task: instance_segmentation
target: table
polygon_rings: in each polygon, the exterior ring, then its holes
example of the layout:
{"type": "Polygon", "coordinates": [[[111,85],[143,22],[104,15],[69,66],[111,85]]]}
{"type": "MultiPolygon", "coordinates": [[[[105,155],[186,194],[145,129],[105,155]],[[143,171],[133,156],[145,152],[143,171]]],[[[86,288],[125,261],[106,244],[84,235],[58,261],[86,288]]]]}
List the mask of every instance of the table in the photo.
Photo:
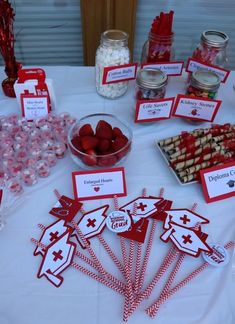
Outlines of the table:
{"type": "MultiPolygon", "coordinates": [[[[24,196],[18,207],[12,209],[7,218],[7,225],[0,234],[0,324],[72,324],[76,323],[89,324],[122,323],[123,298],[109,289],[72,268],[67,269],[64,273],[64,282],[60,288],[56,288],[43,278],[38,280],[36,276],[41,258],[33,256],[34,245],[30,242],[31,237],[40,238],[40,232],[36,224],[41,223],[48,225],[54,220],[48,212],[56,200],[53,191],[56,187],[64,195],[72,196],[71,172],[78,169],[68,155],[54,168],[51,177],[42,181],[24,196]]],[[[159,152],[155,149],[154,140],[177,134],[184,130],[189,131],[196,127],[178,118],[174,118],[148,125],[138,125],[133,122],[133,81],[124,97],[116,100],[107,100],[96,94],[94,81],[95,73],[93,67],[67,67],[44,67],[48,77],[53,78],[57,100],[56,112],[67,111],[78,118],[96,112],[107,112],[116,115],[131,126],[134,135],[132,152],[125,163],[128,197],[119,198],[122,204],[140,195],[142,188],[146,187],[149,194],[158,195],[160,187],[164,186],[166,198],[174,200],[174,208],[191,207],[194,202],[198,203],[197,212],[209,219],[210,223],[205,229],[212,241],[224,244],[233,239],[235,226],[234,197],[206,205],[200,184],[180,186],[169,170],[159,152]]],[[[144,302],[129,320],[130,324],[134,323],[201,324],[235,324],[235,274],[232,274],[232,263],[235,267],[235,259],[227,267],[220,269],[209,267],[200,275],[165,303],[154,321],[147,316],[143,310],[157,295],[157,288],[150,299],[144,302]]],[[[215,121],[221,123],[231,122],[235,123],[235,93],[232,87],[235,82],[235,73],[232,72],[226,84],[220,88],[219,97],[224,101],[215,121]]],[[[169,245],[162,243],[159,239],[162,230],[159,222],[158,224],[149,266],[146,275],[146,282],[150,280],[154,272],[169,249],[169,245]]],[[[184,94],[184,84],[187,75],[171,78],[166,96],[173,96],[180,92],[184,94]]],[[[1,115],[20,111],[15,99],[6,98],[0,91],[1,115]]],[[[177,281],[181,279],[204,261],[187,256],[177,277],[177,281]]],[[[112,272],[112,264],[105,252],[100,246],[96,238],[92,243],[100,259],[112,272]]],[[[112,200],[92,200],[84,204],[88,211],[107,202],[112,206],[112,200]]],[[[113,244],[118,244],[110,232],[105,232],[105,237],[113,244]]],[[[2,68],[1,81],[5,77],[2,68]]],[[[162,280],[157,287],[162,287],[162,280]]]]}

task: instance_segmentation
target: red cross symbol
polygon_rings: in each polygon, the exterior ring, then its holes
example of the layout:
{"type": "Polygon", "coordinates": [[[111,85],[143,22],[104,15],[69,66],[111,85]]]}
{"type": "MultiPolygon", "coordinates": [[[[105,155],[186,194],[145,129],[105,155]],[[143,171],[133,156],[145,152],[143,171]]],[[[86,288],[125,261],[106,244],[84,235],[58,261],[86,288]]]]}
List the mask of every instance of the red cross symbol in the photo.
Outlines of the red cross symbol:
{"type": "Polygon", "coordinates": [[[91,220],[89,217],[88,221],[87,226],[88,227],[92,226],[94,229],[95,225],[96,219],[91,220]]]}
{"type": "Polygon", "coordinates": [[[147,206],[148,205],[145,205],[141,202],[137,207],[137,209],[141,209],[141,211],[144,211],[147,206]]]}
{"type": "Polygon", "coordinates": [[[58,237],[59,232],[57,230],[55,233],[51,232],[50,235],[50,241],[56,240],[58,237]]]}
{"type": "Polygon", "coordinates": [[[188,224],[186,223],[191,221],[190,220],[187,216],[188,215],[183,215],[185,216],[180,217],[180,220],[184,221],[183,222],[183,224],[188,224]]]}
{"type": "Polygon", "coordinates": [[[57,261],[58,259],[62,260],[63,258],[64,257],[60,254],[62,254],[62,250],[57,251],[59,252],[54,251],[52,254],[54,255],[54,257],[53,261],[57,261]]]}
{"type": "Polygon", "coordinates": [[[192,235],[186,235],[188,236],[183,235],[182,238],[185,240],[183,242],[184,244],[189,243],[191,244],[192,243],[191,236],[192,235]]]}

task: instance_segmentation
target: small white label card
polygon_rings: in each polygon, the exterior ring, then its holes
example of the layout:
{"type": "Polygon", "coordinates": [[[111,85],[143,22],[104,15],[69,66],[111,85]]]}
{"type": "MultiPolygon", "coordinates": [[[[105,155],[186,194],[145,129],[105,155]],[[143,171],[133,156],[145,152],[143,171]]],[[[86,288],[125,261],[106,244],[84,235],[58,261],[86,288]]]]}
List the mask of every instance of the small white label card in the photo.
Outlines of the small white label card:
{"type": "Polygon", "coordinates": [[[47,115],[50,111],[49,97],[46,95],[42,95],[38,96],[38,95],[25,94],[21,94],[21,98],[22,116],[26,118],[26,119],[30,121],[40,117],[43,117],[47,115]]]}
{"type": "Polygon", "coordinates": [[[219,200],[235,196],[235,162],[232,162],[202,170],[200,172],[201,181],[204,195],[207,203],[213,202],[219,200]]]}
{"type": "Polygon", "coordinates": [[[142,68],[155,68],[159,69],[169,76],[177,76],[182,75],[182,73],[184,62],[182,61],[178,61],[176,62],[156,63],[147,63],[142,65],[142,68]]]}
{"type": "Polygon", "coordinates": [[[135,121],[135,123],[151,122],[170,118],[173,107],[174,102],[174,98],[165,98],[167,99],[151,100],[138,100],[136,104],[135,121]]]}
{"type": "Polygon", "coordinates": [[[109,66],[104,68],[103,75],[102,84],[107,84],[119,82],[122,82],[135,79],[136,77],[137,68],[138,64],[136,63],[132,64],[128,64],[115,66],[109,66]]]}
{"type": "Polygon", "coordinates": [[[172,115],[178,117],[202,121],[208,121],[213,122],[220,106],[222,102],[221,100],[215,100],[203,99],[198,97],[194,97],[183,95],[177,95],[172,115]]]}
{"type": "Polygon", "coordinates": [[[212,243],[208,245],[211,247],[212,251],[210,252],[203,252],[202,255],[205,261],[209,263],[211,265],[217,267],[222,267],[228,264],[230,260],[230,258],[228,252],[223,246],[219,244],[212,243]]]}
{"type": "Polygon", "coordinates": [[[225,83],[230,73],[230,71],[213,65],[203,63],[194,59],[190,58],[189,59],[187,63],[186,70],[188,72],[193,72],[199,70],[212,71],[216,73],[220,78],[222,83],[225,83]]]}
{"type": "Polygon", "coordinates": [[[95,170],[89,171],[73,172],[72,175],[73,186],[75,198],[79,200],[86,200],[106,198],[112,197],[115,195],[119,197],[127,195],[124,168],[120,167],[118,168],[95,170]]]}

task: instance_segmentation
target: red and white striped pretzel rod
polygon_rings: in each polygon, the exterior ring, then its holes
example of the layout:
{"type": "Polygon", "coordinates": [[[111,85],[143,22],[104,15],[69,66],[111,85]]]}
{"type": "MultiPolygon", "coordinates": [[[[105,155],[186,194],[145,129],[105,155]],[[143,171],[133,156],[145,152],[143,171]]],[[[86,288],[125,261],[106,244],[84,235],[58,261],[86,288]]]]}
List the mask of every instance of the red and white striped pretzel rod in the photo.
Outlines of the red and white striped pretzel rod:
{"type": "Polygon", "coordinates": [[[175,248],[176,247],[172,246],[171,247],[169,251],[164,259],[161,264],[155,275],[152,280],[146,288],[137,298],[133,304],[131,305],[129,313],[129,317],[135,311],[143,300],[148,296],[149,296],[157,283],[164,274],[173,261],[174,257],[179,253],[175,248]]]}
{"type": "MultiPolygon", "coordinates": [[[[138,293],[139,291],[139,281],[141,273],[141,263],[142,247],[142,243],[138,242],[137,245],[137,252],[136,261],[135,278],[134,289],[135,293],[138,293]]],[[[145,188],[143,188],[142,192],[142,196],[145,197],[147,196],[147,189],[145,188]]]]}
{"type": "MultiPolygon", "coordinates": [[[[164,297],[159,300],[159,302],[154,305],[154,310],[149,315],[152,317],[156,316],[159,310],[161,305],[166,301],[173,295],[186,285],[204,270],[209,266],[209,263],[205,262],[201,265],[201,266],[196,269],[184,279],[181,281],[173,288],[164,295],[164,297]]],[[[227,249],[234,247],[235,243],[235,242],[229,241],[224,247],[227,249]]]]}
{"type": "Polygon", "coordinates": [[[97,257],[95,253],[89,244],[88,244],[86,239],[75,221],[72,221],[72,223],[74,227],[81,239],[83,244],[88,251],[96,265],[99,272],[105,277],[111,280],[116,284],[121,287],[123,286],[123,283],[111,274],[106,271],[103,267],[101,263],[97,257]]]}
{"type": "MultiPolygon", "coordinates": [[[[121,288],[103,278],[98,276],[98,275],[83,267],[74,262],[72,262],[71,265],[72,266],[81,272],[89,276],[100,283],[101,283],[113,290],[125,296],[125,290],[124,290],[121,288]]],[[[44,249],[48,248],[45,245],[33,238],[32,237],[31,242],[44,249]]]]}
{"type": "MultiPolygon", "coordinates": [[[[144,278],[147,268],[151,251],[153,242],[154,235],[156,230],[157,220],[156,222],[153,218],[152,220],[152,226],[150,232],[148,241],[146,249],[144,258],[143,263],[139,280],[139,285],[138,290],[140,291],[142,288],[144,282],[144,278]]],[[[159,196],[162,198],[164,194],[164,188],[161,188],[160,191],[159,196]]]]}
{"type": "MultiPolygon", "coordinates": [[[[164,287],[156,301],[150,306],[145,310],[148,315],[152,316],[154,316],[155,306],[165,295],[170,289],[173,282],[178,272],[185,257],[185,253],[181,253],[180,252],[179,257],[175,266],[171,272],[164,287]],[[153,312],[153,315],[152,314],[153,312]]],[[[191,209],[192,212],[195,211],[198,205],[197,203],[194,203],[191,209]]],[[[200,224],[199,221],[194,227],[197,231],[199,228],[200,224]]]]}

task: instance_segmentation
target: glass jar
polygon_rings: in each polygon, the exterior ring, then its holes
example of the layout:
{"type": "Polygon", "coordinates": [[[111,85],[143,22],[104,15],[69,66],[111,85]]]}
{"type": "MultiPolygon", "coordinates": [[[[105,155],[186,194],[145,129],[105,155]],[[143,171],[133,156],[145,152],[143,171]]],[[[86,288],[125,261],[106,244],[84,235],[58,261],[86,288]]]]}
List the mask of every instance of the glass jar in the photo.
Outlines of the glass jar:
{"type": "Polygon", "coordinates": [[[207,99],[216,99],[217,93],[220,86],[220,82],[221,82],[219,77],[215,72],[198,70],[198,71],[193,72],[186,90],[186,94],[189,96],[194,97],[199,97],[207,99]]]}
{"type": "MultiPolygon", "coordinates": [[[[218,90],[220,86],[220,82],[221,82],[219,77],[215,72],[211,71],[198,70],[194,72],[193,72],[190,78],[189,83],[187,86],[186,91],[186,95],[192,97],[207,99],[211,100],[216,99],[218,90]]],[[[199,124],[203,122],[203,121],[192,119],[188,119],[188,118],[184,120],[192,124],[199,124]]],[[[191,113],[193,117],[197,115],[197,109],[193,109],[191,113]]]]}
{"type": "Polygon", "coordinates": [[[143,46],[142,50],[141,61],[142,64],[149,63],[169,62],[173,60],[175,55],[174,52],[173,44],[174,38],[174,33],[170,34],[172,35],[164,36],[158,35],[150,32],[149,34],[149,38],[148,39],[143,46]]]}
{"type": "Polygon", "coordinates": [[[108,30],[101,34],[101,42],[96,52],[96,62],[95,66],[96,74],[96,89],[99,94],[107,98],[115,99],[123,95],[127,91],[128,85],[127,81],[123,82],[119,82],[107,84],[102,84],[103,80],[104,69],[105,67],[116,66],[127,64],[130,62],[130,51],[128,47],[128,34],[123,31],[119,30],[108,30]]]}
{"type": "Polygon", "coordinates": [[[139,100],[146,100],[161,99],[165,97],[166,88],[167,82],[167,75],[162,71],[158,69],[148,68],[143,68],[145,69],[140,69],[137,74],[136,81],[136,101],[139,100]]]}
{"type": "Polygon", "coordinates": [[[213,65],[220,67],[224,67],[228,60],[227,58],[226,49],[229,39],[229,38],[224,32],[212,30],[207,30],[202,33],[201,37],[201,41],[194,52],[193,53],[192,57],[197,60],[201,62],[213,65]]]}

